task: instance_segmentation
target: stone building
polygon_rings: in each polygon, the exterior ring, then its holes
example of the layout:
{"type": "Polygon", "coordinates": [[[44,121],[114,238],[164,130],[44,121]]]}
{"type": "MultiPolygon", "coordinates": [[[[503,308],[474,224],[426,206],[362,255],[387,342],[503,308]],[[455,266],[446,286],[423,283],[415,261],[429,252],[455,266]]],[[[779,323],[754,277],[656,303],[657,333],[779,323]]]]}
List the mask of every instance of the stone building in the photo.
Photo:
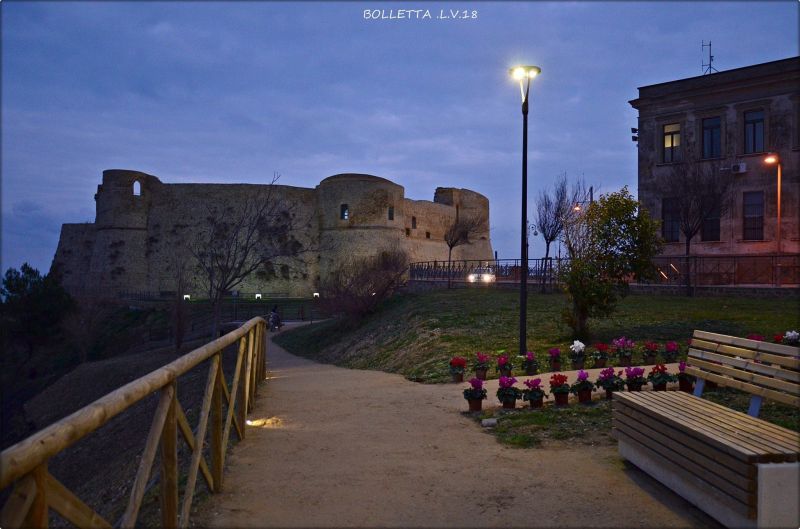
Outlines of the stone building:
{"type": "MultiPolygon", "coordinates": [[[[453,259],[491,259],[493,254],[489,234],[489,204],[486,197],[468,189],[437,188],[432,202],[405,198],[403,187],[383,178],[364,174],[340,174],[323,179],[314,189],[277,185],[272,188],[277,198],[287,205],[295,222],[293,237],[304,250],[294,259],[277,259],[264,265],[237,287],[240,292],[308,296],[317,290],[321,280],[347,258],[374,255],[383,250],[398,249],[406,252],[410,262],[446,259],[448,249],[444,241],[444,233],[458,215],[480,215],[487,219],[484,227],[472,243],[454,248],[453,259]]],[[[107,293],[139,292],[165,296],[176,293],[176,269],[182,264],[188,272],[189,293],[203,298],[202,283],[191,265],[192,258],[182,249],[206,226],[209,212],[240,207],[247,197],[265,192],[270,186],[255,184],[164,184],[155,176],[131,170],[106,170],[96,195],[96,218],[94,223],[63,224],[52,268],[62,275],[64,286],[74,294],[102,290],[107,293]]]]}
{"type": "Polygon", "coordinates": [[[638,98],[629,102],[638,112],[638,197],[654,217],[662,221],[662,234],[665,240],[664,255],[676,255],[685,253],[684,237],[680,232],[675,208],[676,198],[670,195],[669,180],[674,171],[698,170],[713,171],[732,181],[727,211],[706,217],[699,233],[691,241],[691,255],[755,255],[777,254],[780,248],[783,254],[800,252],[798,217],[800,213],[800,135],[797,130],[800,117],[800,56],[706,75],[640,87],[638,98]],[[768,163],[768,153],[777,153],[782,167],[780,242],[777,229],[778,207],[777,163],[768,163]]]}

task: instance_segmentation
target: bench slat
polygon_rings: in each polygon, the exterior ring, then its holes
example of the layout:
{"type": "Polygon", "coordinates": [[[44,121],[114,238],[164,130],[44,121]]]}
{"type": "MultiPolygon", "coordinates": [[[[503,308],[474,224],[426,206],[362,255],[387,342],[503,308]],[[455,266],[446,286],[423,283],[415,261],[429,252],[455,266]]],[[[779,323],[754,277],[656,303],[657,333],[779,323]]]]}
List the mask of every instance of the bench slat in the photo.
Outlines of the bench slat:
{"type": "Polygon", "coordinates": [[[788,449],[765,442],[756,435],[742,431],[723,422],[714,421],[711,414],[695,411],[685,402],[672,402],[660,400],[654,392],[642,396],[638,399],[641,404],[649,408],[658,419],[663,421],[664,417],[670,417],[681,422],[691,429],[690,434],[702,442],[707,442],[711,436],[730,442],[743,451],[754,452],[757,462],[780,462],[791,461],[797,457],[794,450],[788,449]]]}
{"type": "Polygon", "coordinates": [[[620,402],[620,406],[615,406],[614,411],[619,410],[627,416],[646,424],[652,428],[659,428],[669,432],[669,437],[686,446],[690,449],[696,451],[728,468],[735,473],[750,478],[755,478],[757,474],[756,466],[743,461],[728,454],[701,440],[686,434],[679,430],[668,425],[659,419],[645,414],[620,402]]]}
{"type": "Polygon", "coordinates": [[[738,356],[744,358],[753,359],[769,363],[775,365],[779,365],[789,370],[796,371],[800,368],[800,358],[794,357],[788,357],[766,353],[749,349],[731,346],[698,340],[692,340],[691,348],[707,351],[734,357],[738,356]]]}
{"type": "Polygon", "coordinates": [[[706,442],[737,459],[747,462],[755,462],[761,455],[752,449],[726,437],[717,435],[712,431],[707,429],[704,424],[696,425],[683,420],[680,416],[673,413],[665,414],[651,409],[648,402],[639,400],[630,393],[614,393],[614,401],[620,400],[639,411],[662,421],[686,434],[697,438],[701,441],[706,442]]]}
{"type": "MultiPolygon", "coordinates": [[[[690,359],[690,366],[708,370],[759,386],[766,386],[770,388],[796,396],[800,394],[800,385],[788,381],[772,378],[727,365],[722,365],[707,361],[697,357],[693,356],[690,359]]],[[[731,359],[724,362],[730,364],[731,359]]]]}
{"type": "Polygon", "coordinates": [[[685,372],[696,377],[715,382],[721,385],[730,387],[782,403],[796,406],[800,406],[800,398],[774,390],[755,385],[728,377],[702,370],[691,366],[687,366],[685,372]]]}
{"type": "MultiPolygon", "coordinates": [[[[680,464],[691,471],[691,464],[698,465],[697,474],[713,484],[718,482],[729,483],[743,491],[752,493],[756,491],[755,476],[750,477],[740,474],[716,461],[716,456],[720,454],[717,450],[708,450],[709,446],[705,445],[706,450],[695,450],[690,446],[686,446],[673,437],[675,430],[669,429],[664,434],[656,430],[660,425],[655,419],[651,419],[642,421],[633,416],[626,413],[628,408],[622,407],[613,411],[612,418],[612,427],[632,430],[646,436],[648,446],[656,450],[655,445],[663,446],[679,455],[680,464]]],[[[748,465],[749,468],[755,468],[755,465],[748,465]]]]}
{"type": "Polygon", "coordinates": [[[748,339],[728,335],[706,332],[708,331],[695,330],[693,334],[693,339],[692,343],[694,343],[694,338],[749,349],[789,357],[795,357],[800,355],[800,348],[792,346],[748,339]]]}
{"type": "Polygon", "coordinates": [[[663,394],[666,392],[652,392],[651,399],[659,402],[670,409],[680,405],[681,412],[716,429],[720,432],[724,432],[758,449],[768,453],[772,453],[775,461],[790,462],[797,460],[798,448],[796,439],[787,438],[780,434],[765,429],[761,426],[742,419],[746,414],[727,409],[725,413],[716,413],[713,406],[707,406],[709,402],[696,397],[675,399],[663,394]]]}
{"type": "MultiPolygon", "coordinates": [[[[727,506],[732,510],[740,514],[749,518],[754,518],[756,513],[756,506],[751,506],[733,497],[721,490],[716,491],[727,499],[727,506]]],[[[661,461],[663,460],[663,455],[646,445],[639,442],[620,430],[615,430],[611,433],[616,439],[625,441],[648,453],[651,458],[661,461]]],[[[684,479],[689,481],[708,486],[708,482],[689,471],[684,467],[674,464],[669,466],[669,471],[680,476],[684,479]]]]}
{"type": "Polygon", "coordinates": [[[795,387],[800,387],[800,372],[755,362],[751,358],[753,357],[741,358],[731,357],[703,350],[689,348],[688,355],[689,358],[696,358],[713,362],[718,362],[724,365],[732,366],[737,368],[788,381],[793,382],[795,387]]]}

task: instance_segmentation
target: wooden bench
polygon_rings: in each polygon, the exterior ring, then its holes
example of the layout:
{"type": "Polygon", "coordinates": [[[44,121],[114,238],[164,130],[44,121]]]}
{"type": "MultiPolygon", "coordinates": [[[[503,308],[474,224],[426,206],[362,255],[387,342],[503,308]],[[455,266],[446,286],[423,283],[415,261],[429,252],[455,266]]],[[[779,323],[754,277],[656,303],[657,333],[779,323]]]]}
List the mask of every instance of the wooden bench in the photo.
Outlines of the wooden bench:
{"type": "Polygon", "coordinates": [[[699,331],[695,331],[689,351],[686,372],[697,377],[695,395],[679,392],[614,393],[612,431],[618,442],[621,455],[725,525],[731,527],[798,527],[800,523],[800,437],[798,433],[757,418],[763,398],[800,407],[800,348],[699,331]],[[750,393],[751,399],[748,415],[700,398],[706,380],[750,393]]]}

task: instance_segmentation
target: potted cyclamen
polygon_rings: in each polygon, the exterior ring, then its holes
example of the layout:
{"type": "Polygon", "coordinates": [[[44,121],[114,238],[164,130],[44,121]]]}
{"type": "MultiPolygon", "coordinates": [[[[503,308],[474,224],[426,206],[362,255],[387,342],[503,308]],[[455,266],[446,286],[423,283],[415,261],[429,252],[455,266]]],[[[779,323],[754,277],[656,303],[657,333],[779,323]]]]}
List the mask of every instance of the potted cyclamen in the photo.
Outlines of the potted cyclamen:
{"type": "Polygon", "coordinates": [[[647,365],[652,365],[656,363],[656,355],[659,349],[659,343],[648,341],[644,343],[643,359],[643,363],[647,365]]]}
{"type": "Polygon", "coordinates": [[[572,364],[573,369],[580,370],[584,368],[585,356],[585,345],[581,342],[576,339],[570,347],[570,353],[569,353],[572,364]]]}
{"type": "Polygon", "coordinates": [[[458,383],[463,382],[463,377],[466,365],[466,359],[462,357],[454,357],[450,360],[449,365],[452,381],[458,383]]]}
{"type": "Polygon", "coordinates": [[[606,367],[606,363],[608,359],[608,354],[609,346],[604,343],[597,343],[593,345],[596,350],[593,354],[595,368],[602,368],[606,367]]]}
{"type": "Polygon", "coordinates": [[[486,380],[488,370],[489,366],[489,361],[490,357],[480,352],[476,352],[476,360],[473,367],[475,372],[476,378],[482,380],[486,380]]]}
{"type": "Polygon", "coordinates": [[[665,343],[661,353],[665,363],[672,363],[676,361],[677,357],[680,352],[678,343],[674,341],[669,341],[665,343]]]}
{"type": "Polygon", "coordinates": [[[551,391],[555,399],[556,405],[560,406],[567,405],[570,391],[570,386],[567,381],[567,376],[559,373],[557,373],[552,375],[549,382],[551,391]]]}
{"type": "Polygon", "coordinates": [[[559,371],[561,368],[561,352],[559,348],[552,348],[548,350],[551,371],[559,371]]]}
{"type": "Polygon", "coordinates": [[[651,370],[647,377],[648,380],[653,386],[654,391],[666,391],[667,382],[673,382],[677,379],[675,376],[668,373],[665,364],[656,364],[651,370]]]}
{"type": "Polygon", "coordinates": [[[578,373],[576,382],[570,387],[570,392],[577,395],[579,403],[591,403],[591,398],[593,383],[588,380],[588,373],[581,369],[578,373]]]}
{"type": "Polygon", "coordinates": [[[464,398],[468,401],[470,412],[477,411],[481,411],[482,407],[482,400],[487,399],[487,392],[483,385],[484,383],[483,379],[473,378],[469,380],[471,387],[463,391],[464,398]]]}
{"type": "Polygon", "coordinates": [[[497,371],[500,376],[510,377],[511,375],[513,366],[507,355],[503,354],[497,358],[497,363],[496,367],[497,371]]]}
{"type": "Polygon", "coordinates": [[[626,338],[623,336],[612,341],[618,356],[620,367],[629,367],[632,363],[632,356],[635,345],[633,341],[626,338]]]}
{"type": "Polygon", "coordinates": [[[516,404],[516,400],[522,397],[521,391],[513,385],[517,382],[517,378],[501,376],[499,379],[499,387],[496,393],[497,397],[502,403],[502,407],[506,409],[514,409],[516,404]]]}
{"type": "Polygon", "coordinates": [[[645,372],[644,368],[634,367],[627,367],[625,370],[625,382],[629,391],[640,391],[645,382],[644,373],[645,372]]]}
{"type": "Polygon", "coordinates": [[[693,389],[693,377],[685,372],[686,365],[687,365],[685,361],[680,361],[678,366],[679,372],[677,376],[679,385],[679,390],[688,393],[692,393],[693,389]]]}
{"type": "Polygon", "coordinates": [[[621,377],[622,371],[616,372],[613,367],[608,367],[601,371],[595,385],[599,388],[603,388],[606,392],[606,399],[611,400],[615,391],[621,391],[625,389],[625,382],[621,377]]]}
{"type": "Polygon", "coordinates": [[[543,404],[543,400],[547,395],[541,386],[541,378],[537,378],[524,381],[524,385],[528,388],[522,390],[522,399],[529,402],[531,408],[542,408],[543,404]]]}
{"type": "Polygon", "coordinates": [[[536,374],[538,370],[538,362],[533,352],[528,351],[523,362],[523,366],[525,370],[525,374],[530,376],[536,374]]]}
{"type": "Polygon", "coordinates": [[[793,330],[789,330],[783,335],[780,343],[791,346],[796,346],[800,345],[800,332],[793,330]]]}

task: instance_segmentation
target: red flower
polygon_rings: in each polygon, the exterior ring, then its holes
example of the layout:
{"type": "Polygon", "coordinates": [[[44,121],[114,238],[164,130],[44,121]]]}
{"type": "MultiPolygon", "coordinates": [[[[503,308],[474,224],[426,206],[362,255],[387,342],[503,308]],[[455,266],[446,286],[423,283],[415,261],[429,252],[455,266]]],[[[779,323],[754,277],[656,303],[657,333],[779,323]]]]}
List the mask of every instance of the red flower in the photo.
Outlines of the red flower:
{"type": "Polygon", "coordinates": [[[667,369],[665,365],[663,364],[656,364],[651,370],[651,374],[667,373],[667,369]]]}
{"type": "Polygon", "coordinates": [[[762,335],[756,334],[750,334],[745,337],[748,339],[749,339],[757,341],[764,341],[764,337],[762,335]]]}
{"type": "Polygon", "coordinates": [[[501,366],[505,366],[508,362],[508,357],[505,355],[501,355],[503,356],[498,357],[497,361],[497,365],[503,367],[501,366]]]}
{"type": "Polygon", "coordinates": [[[658,351],[659,345],[655,342],[647,341],[649,342],[645,342],[644,347],[649,351],[654,352],[658,351]]]}
{"type": "Polygon", "coordinates": [[[449,363],[451,367],[458,367],[465,368],[466,364],[466,359],[462,357],[453,357],[449,363]]]}
{"type": "Polygon", "coordinates": [[[783,339],[784,336],[780,334],[775,334],[773,337],[773,339],[774,343],[778,343],[778,344],[782,343],[783,339]]]}
{"type": "Polygon", "coordinates": [[[608,344],[602,343],[597,343],[593,345],[598,351],[603,352],[607,352],[609,348],[608,344]]]}
{"type": "Polygon", "coordinates": [[[559,387],[567,383],[568,376],[556,373],[551,376],[549,384],[550,384],[551,388],[559,387]]]}

